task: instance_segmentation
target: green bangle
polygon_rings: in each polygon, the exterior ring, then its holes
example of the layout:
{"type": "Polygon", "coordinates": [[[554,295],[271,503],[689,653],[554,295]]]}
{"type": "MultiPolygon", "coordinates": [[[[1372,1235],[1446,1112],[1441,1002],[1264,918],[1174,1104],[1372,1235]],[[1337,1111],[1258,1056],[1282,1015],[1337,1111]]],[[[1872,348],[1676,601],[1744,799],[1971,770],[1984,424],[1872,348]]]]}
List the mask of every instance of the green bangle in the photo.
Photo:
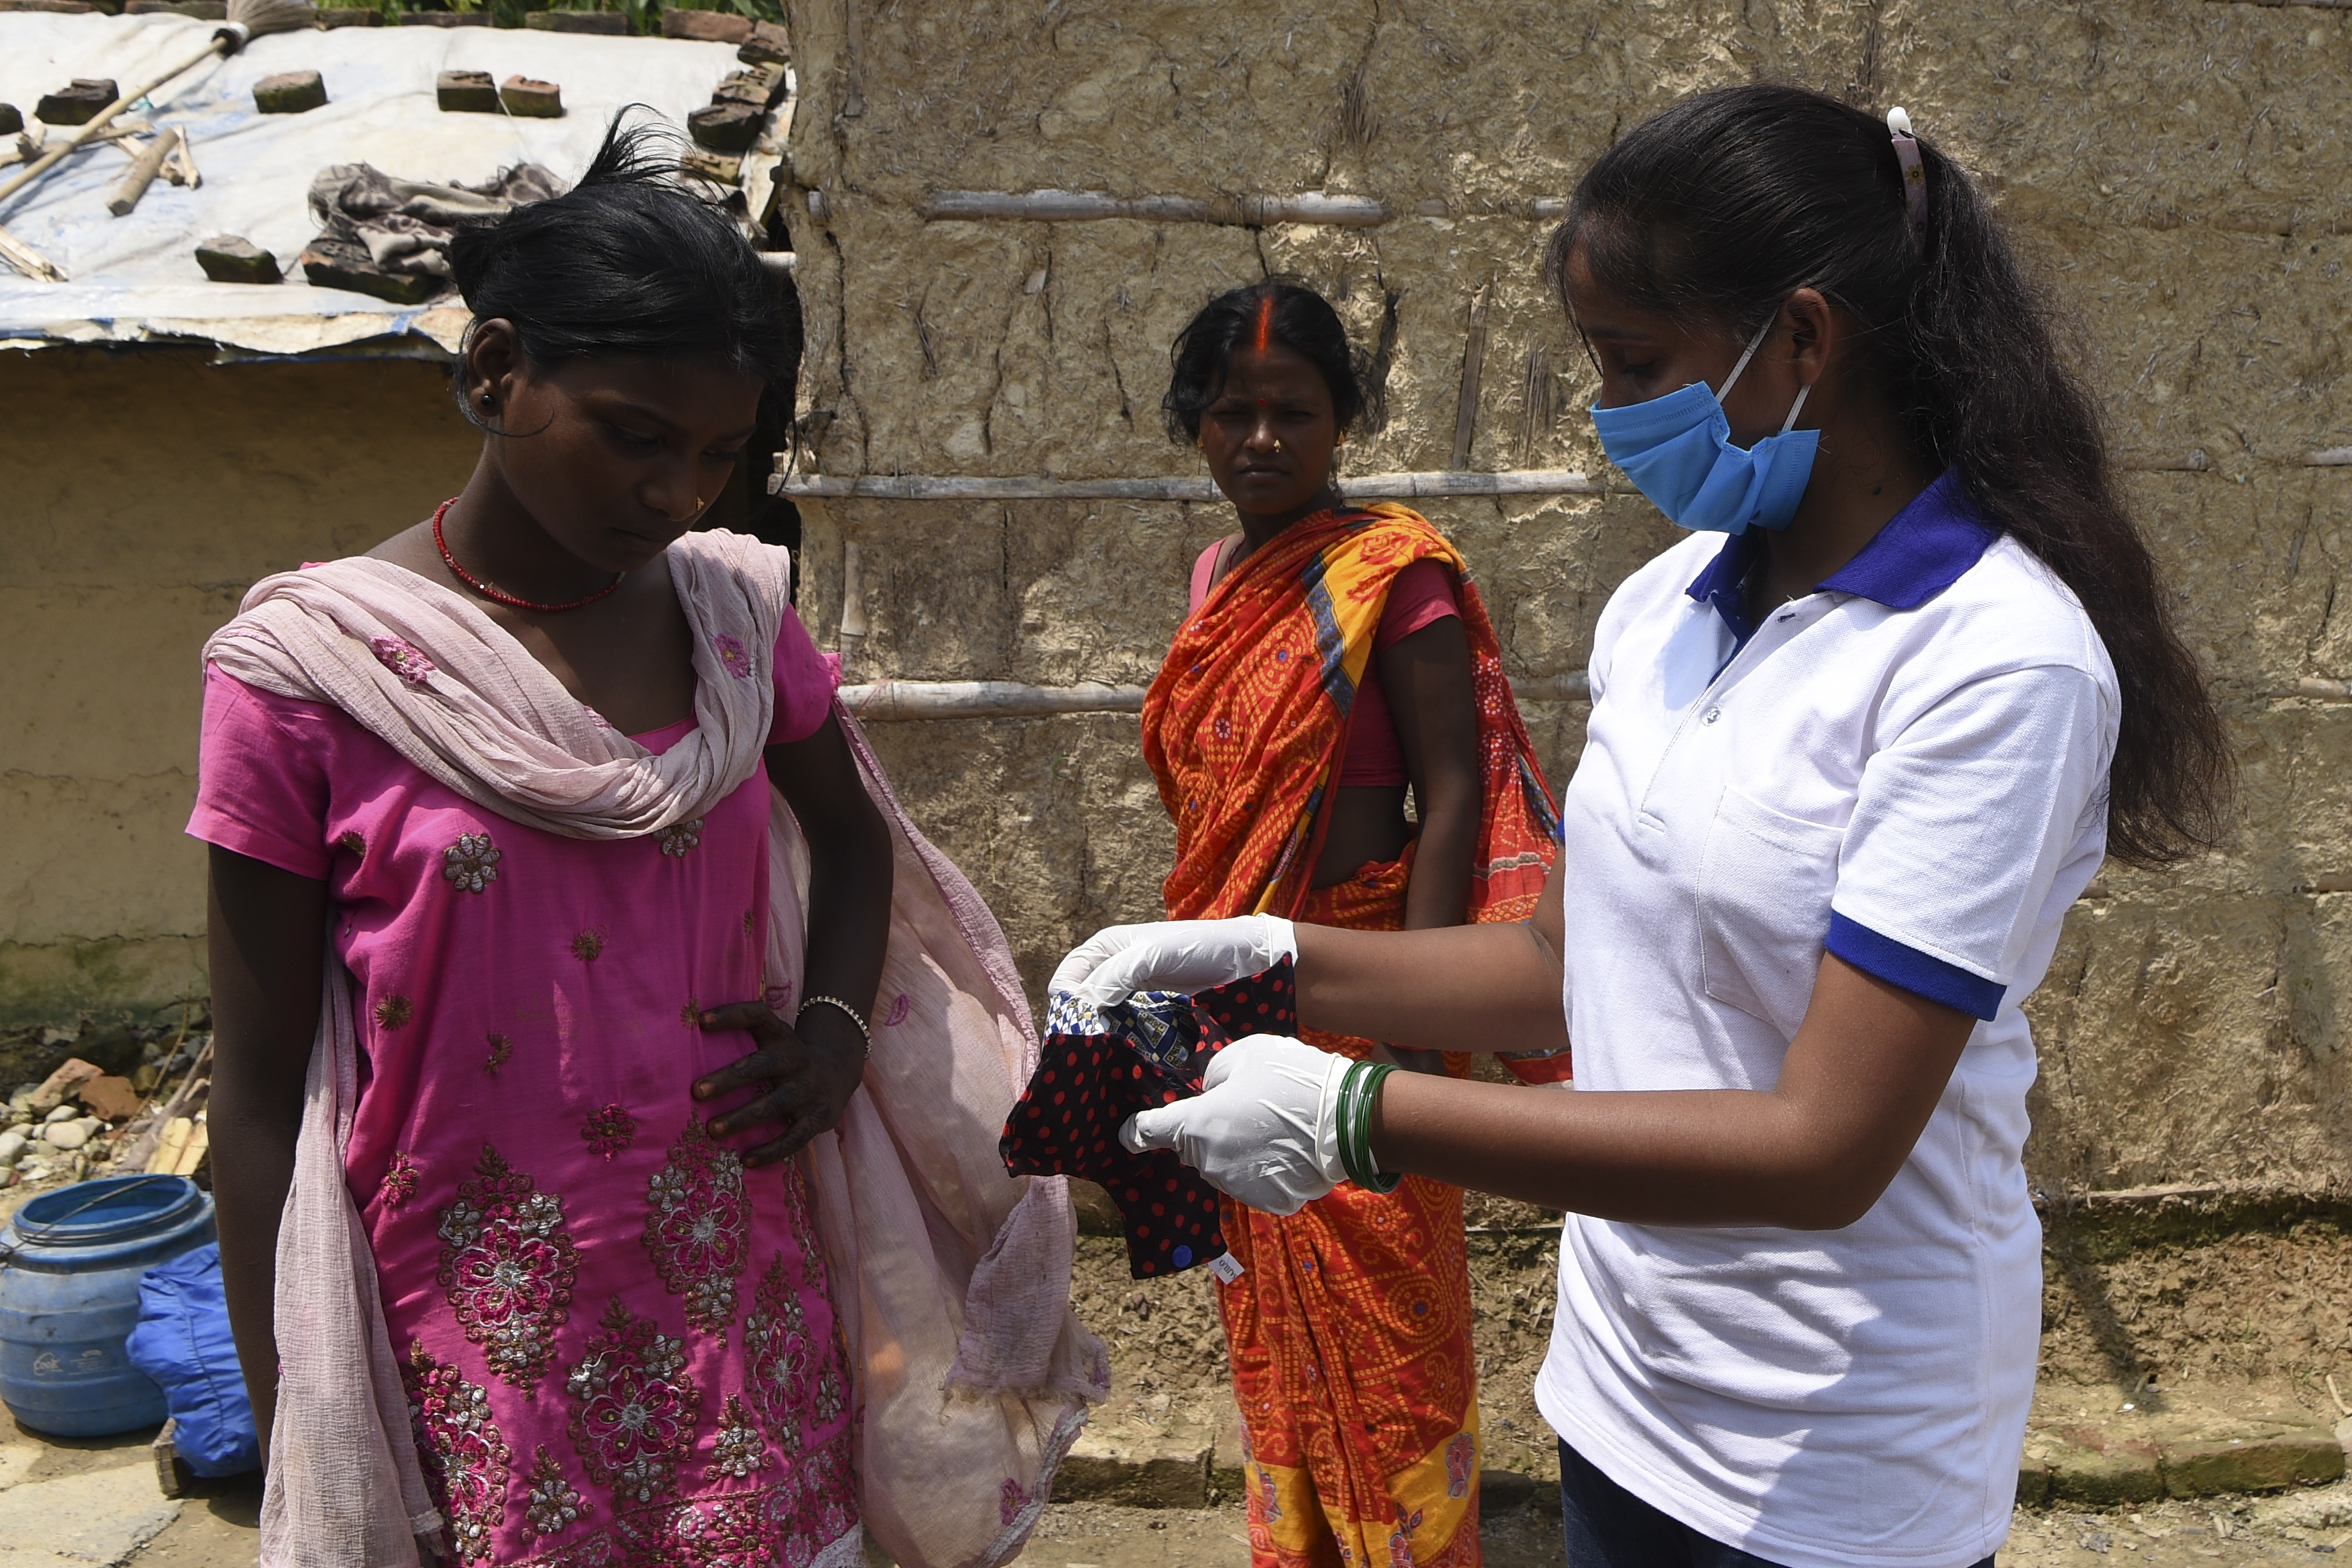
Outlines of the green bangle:
{"type": "Polygon", "coordinates": [[[1370,1137],[1371,1116],[1381,1079],[1395,1069],[1391,1064],[1360,1061],[1351,1064],[1342,1081],[1337,1110],[1339,1149],[1342,1164],[1350,1180],[1368,1191],[1379,1194],[1391,1193],[1401,1182],[1401,1174],[1381,1174],[1371,1153],[1370,1137]]]}

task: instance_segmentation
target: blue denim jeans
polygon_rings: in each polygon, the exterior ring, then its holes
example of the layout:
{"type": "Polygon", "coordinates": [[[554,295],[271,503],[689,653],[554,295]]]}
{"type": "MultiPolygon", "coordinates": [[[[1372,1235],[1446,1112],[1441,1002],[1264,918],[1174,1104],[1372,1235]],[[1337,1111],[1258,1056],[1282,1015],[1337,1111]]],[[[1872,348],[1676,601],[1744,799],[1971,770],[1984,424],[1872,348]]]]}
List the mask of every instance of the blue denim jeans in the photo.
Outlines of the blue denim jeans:
{"type": "MultiPolygon", "coordinates": [[[[1564,1534],[1568,1568],[1777,1568],[1769,1562],[1716,1541],[1678,1521],[1620,1487],[1563,1441],[1559,1445],[1564,1534]]],[[[1987,1557],[1974,1568],[1993,1568],[1994,1558],[1987,1557]]]]}

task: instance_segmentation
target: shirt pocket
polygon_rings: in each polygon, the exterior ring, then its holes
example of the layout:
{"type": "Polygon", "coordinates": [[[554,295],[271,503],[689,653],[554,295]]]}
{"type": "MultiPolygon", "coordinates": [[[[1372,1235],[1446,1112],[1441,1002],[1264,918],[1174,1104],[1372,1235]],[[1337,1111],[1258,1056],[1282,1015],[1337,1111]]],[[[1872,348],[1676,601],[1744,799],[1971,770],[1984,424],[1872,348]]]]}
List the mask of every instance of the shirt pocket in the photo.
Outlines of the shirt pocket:
{"type": "Polygon", "coordinates": [[[1792,1038],[1810,1004],[1822,955],[1844,829],[1794,818],[1727,787],[1704,846],[1697,890],[1704,990],[1708,996],[1769,1023],[1783,1036],[1792,1038]]]}

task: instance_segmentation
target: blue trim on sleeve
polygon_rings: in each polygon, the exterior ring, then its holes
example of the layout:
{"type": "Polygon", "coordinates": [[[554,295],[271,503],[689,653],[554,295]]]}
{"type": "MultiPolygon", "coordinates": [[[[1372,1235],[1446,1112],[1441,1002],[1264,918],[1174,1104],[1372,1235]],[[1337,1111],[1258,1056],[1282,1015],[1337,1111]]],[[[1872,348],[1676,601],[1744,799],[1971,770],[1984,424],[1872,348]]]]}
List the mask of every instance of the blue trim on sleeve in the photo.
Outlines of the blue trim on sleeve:
{"type": "Polygon", "coordinates": [[[1826,950],[1857,968],[1917,995],[1987,1022],[1996,1017],[2007,988],[2002,984],[1984,978],[1879,933],[1832,910],[1826,950]]]}

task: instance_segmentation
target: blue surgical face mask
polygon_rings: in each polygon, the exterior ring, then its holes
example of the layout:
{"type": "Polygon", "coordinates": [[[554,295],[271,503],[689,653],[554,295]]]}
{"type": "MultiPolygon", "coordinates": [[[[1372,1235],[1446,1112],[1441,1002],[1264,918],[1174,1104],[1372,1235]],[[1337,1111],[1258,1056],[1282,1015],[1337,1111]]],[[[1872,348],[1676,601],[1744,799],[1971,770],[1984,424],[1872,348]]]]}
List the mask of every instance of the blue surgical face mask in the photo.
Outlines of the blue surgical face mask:
{"type": "Polygon", "coordinates": [[[1811,386],[1801,387],[1780,432],[1745,449],[1733,445],[1722,402],[1774,324],[1769,320],[1740,357],[1719,392],[1696,382],[1664,396],[1628,405],[1590,409],[1607,456],[1670,521],[1685,528],[1739,534],[1751,526],[1778,531],[1789,526],[1805,490],[1817,451],[1820,431],[1792,429],[1811,386]]]}

